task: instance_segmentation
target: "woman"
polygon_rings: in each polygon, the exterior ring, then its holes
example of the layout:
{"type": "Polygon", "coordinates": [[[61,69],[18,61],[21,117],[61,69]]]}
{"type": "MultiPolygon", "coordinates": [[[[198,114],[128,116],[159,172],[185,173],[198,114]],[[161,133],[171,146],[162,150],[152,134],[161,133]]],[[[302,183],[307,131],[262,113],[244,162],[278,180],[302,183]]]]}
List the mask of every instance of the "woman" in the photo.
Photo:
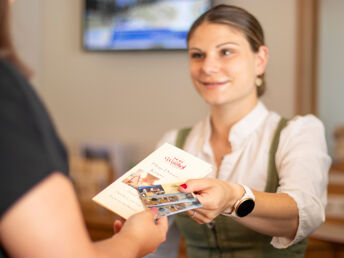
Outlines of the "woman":
{"type": "Polygon", "coordinates": [[[72,184],[67,175],[68,164],[65,150],[58,137],[47,113],[43,105],[26,79],[30,73],[20,61],[13,48],[9,34],[9,0],[0,0],[0,154],[0,257],[141,257],[155,250],[160,243],[164,240],[167,229],[167,218],[155,221],[158,212],[145,211],[130,217],[123,226],[119,220],[115,222],[114,227],[117,234],[110,238],[96,243],[92,243],[87,233],[82,216],[72,184]]]}
{"type": "MultiPolygon", "coordinates": [[[[196,193],[203,207],[175,217],[173,222],[184,236],[189,257],[303,257],[306,245],[306,237],[324,222],[325,216],[327,174],[330,163],[325,140],[323,124],[313,115],[299,116],[287,121],[274,112],[268,110],[258,98],[265,92],[264,73],[268,60],[268,49],[265,45],[263,31],[257,19],[243,9],[233,6],[220,5],[214,7],[196,20],[190,29],[187,40],[188,44],[190,74],[195,88],[210,108],[210,116],[196,124],[189,130],[175,130],[167,133],[161,141],[176,145],[212,164],[215,169],[206,179],[190,180],[180,187],[181,191],[196,193]]],[[[169,232],[166,245],[173,242],[169,235],[175,234],[169,232]]],[[[172,224],[172,232],[176,232],[172,224]]]]}

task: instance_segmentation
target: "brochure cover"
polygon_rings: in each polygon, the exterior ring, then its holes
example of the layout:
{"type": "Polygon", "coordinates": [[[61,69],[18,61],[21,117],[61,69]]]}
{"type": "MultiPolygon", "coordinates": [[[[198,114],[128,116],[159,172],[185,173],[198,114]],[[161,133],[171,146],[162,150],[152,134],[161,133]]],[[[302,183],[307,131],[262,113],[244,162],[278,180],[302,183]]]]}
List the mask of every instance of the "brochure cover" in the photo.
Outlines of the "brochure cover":
{"type": "MultiPolygon", "coordinates": [[[[184,182],[189,179],[194,178],[200,178],[204,177],[212,171],[212,166],[208,163],[170,144],[166,143],[153,152],[131,169],[95,196],[93,200],[99,204],[126,219],[132,215],[145,209],[145,206],[141,200],[138,189],[143,189],[148,186],[170,184],[176,182],[184,182]]],[[[173,209],[181,209],[181,206],[186,206],[184,201],[183,205],[175,206],[168,209],[171,213],[173,209]]],[[[197,203],[192,205],[198,205],[197,200],[193,200],[197,203]]],[[[190,207],[193,202],[188,202],[190,207]]],[[[178,205],[177,203],[171,205],[178,205]]]]}

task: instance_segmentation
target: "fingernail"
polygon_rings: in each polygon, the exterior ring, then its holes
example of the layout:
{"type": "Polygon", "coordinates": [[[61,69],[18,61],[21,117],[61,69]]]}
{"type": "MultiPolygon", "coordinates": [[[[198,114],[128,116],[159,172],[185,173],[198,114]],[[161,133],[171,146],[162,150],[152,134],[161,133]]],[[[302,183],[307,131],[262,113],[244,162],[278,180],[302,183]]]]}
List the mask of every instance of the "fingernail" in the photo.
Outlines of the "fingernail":
{"type": "Polygon", "coordinates": [[[152,212],[157,214],[158,213],[158,209],[155,207],[153,207],[149,209],[152,211],[152,212]]]}
{"type": "Polygon", "coordinates": [[[181,184],[180,186],[185,189],[187,189],[187,185],[185,184],[181,184]]]}

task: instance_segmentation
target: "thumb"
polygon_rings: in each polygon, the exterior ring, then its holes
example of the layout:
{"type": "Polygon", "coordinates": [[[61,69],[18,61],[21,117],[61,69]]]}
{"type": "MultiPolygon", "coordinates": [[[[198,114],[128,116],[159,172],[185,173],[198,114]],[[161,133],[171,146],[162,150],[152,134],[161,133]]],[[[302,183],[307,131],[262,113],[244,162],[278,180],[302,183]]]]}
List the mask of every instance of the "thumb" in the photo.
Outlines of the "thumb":
{"type": "Polygon", "coordinates": [[[189,179],[191,180],[187,180],[185,183],[180,185],[178,189],[180,192],[184,192],[188,193],[193,192],[201,192],[206,189],[209,188],[210,184],[209,183],[209,179],[189,179]]]}

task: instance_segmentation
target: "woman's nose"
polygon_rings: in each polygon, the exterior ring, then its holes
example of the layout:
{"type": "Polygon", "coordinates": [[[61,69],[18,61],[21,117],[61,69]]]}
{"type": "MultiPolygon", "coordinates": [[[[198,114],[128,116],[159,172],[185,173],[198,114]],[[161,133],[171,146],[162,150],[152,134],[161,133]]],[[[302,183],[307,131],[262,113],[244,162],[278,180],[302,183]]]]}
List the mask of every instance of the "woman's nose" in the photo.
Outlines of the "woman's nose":
{"type": "Polygon", "coordinates": [[[217,59],[213,57],[206,57],[203,62],[202,67],[203,72],[207,74],[210,74],[215,73],[219,71],[219,63],[217,59]]]}

